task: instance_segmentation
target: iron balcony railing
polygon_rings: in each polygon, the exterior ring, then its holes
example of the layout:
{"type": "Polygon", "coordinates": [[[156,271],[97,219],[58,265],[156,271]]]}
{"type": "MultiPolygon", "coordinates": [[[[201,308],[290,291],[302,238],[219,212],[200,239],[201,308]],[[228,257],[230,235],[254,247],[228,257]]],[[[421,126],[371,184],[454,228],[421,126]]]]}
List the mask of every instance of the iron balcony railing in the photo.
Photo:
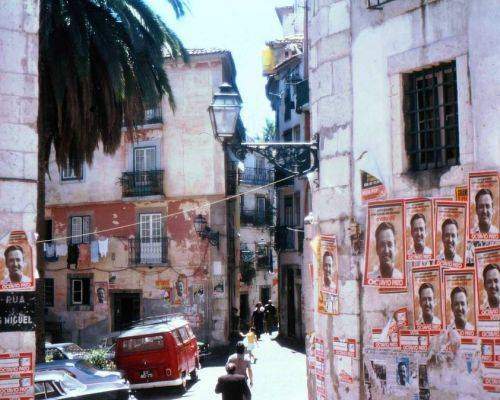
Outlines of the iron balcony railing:
{"type": "Polygon", "coordinates": [[[382,9],[382,6],[395,0],[368,0],[368,8],[371,9],[382,9]]]}
{"type": "Polygon", "coordinates": [[[298,229],[287,226],[277,226],[275,230],[275,248],[279,251],[296,251],[303,252],[303,246],[304,232],[298,229]]]}
{"type": "Polygon", "coordinates": [[[129,239],[129,266],[162,264],[167,264],[168,237],[159,237],[157,238],[139,238],[129,239]]]}
{"type": "Polygon", "coordinates": [[[264,185],[270,183],[274,181],[274,171],[270,169],[254,168],[250,167],[250,168],[245,167],[244,171],[240,173],[239,178],[239,184],[256,185],[264,185]]]}
{"type": "Polygon", "coordinates": [[[164,170],[153,170],[151,171],[146,171],[124,172],[121,179],[122,187],[122,197],[136,197],[158,195],[164,195],[163,183],[164,170]]]}
{"type": "Polygon", "coordinates": [[[248,224],[256,226],[273,226],[273,213],[270,207],[269,207],[264,210],[250,209],[240,209],[240,220],[241,224],[248,224]]]}
{"type": "Polygon", "coordinates": [[[161,107],[155,107],[157,108],[153,108],[147,109],[145,110],[144,123],[144,125],[161,123],[163,122],[162,115],[162,111],[161,107]]]}

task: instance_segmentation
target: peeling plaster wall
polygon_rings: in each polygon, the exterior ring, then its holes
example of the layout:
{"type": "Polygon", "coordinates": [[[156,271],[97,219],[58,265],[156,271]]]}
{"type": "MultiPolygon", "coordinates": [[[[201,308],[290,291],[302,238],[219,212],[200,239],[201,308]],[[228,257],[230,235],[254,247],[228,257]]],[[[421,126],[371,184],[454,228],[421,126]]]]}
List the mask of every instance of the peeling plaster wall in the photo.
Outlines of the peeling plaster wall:
{"type": "Polygon", "coordinates": [[[223,71],[224,65],[228,64],[227,53],[192,56],[190,66],[166,62],[166,66],[176,99],[176,113],[172,113],[165,100],[162,104],[163,123],[143,126],[132,142],[125,136],[116,154],[109,156],[97,151],[92,166],[85,165],[82,181],[62,182],[55,161],[51,159],[50,170],[51,179],[47,181],[47,218],[52,220],[54,237],[67,237],[70,216],[90,215],[92,232],[125,226],[122,228],[93,236],[110,238],[108,255],[97,262],[79,263],[77,270],[67,270],[65,256],[47,264],[47,278],[54,278],[55,298],[54,307],[48,307],[47,318],[49,322],[63,322],[62,339],[76,341],[87,346],[96,344],[104,335],[115,329],[114,318],[114,298],[121,293],[138,293],[140,298],[140,317],[169,313],[181,313],[189,319],[197,336],[216,345],[227,342],[229,318],[227,280],[222,295],[215,298],[213,292],[215,282],[213,278],[214,264],[221,263],[220,274],[226,278],[227,255],[226,236],[226,202],[207,206],[225,196],[224,156],[221,145],[213,138],[207,108],[218,85],[228,78],[223,71]],[[164,195],[141,197],[123,197],[120,181],[123,172],[133,172],[133,148],[138,145],[157,145],[157,168],[164,171],[164,195]],[[139,214],[152,212],[171,216],[163,220],[163,235],[168,238],[167,264],[147,266],[132,266],[129,261],[130,244],[128,239],[137,237],[139,214]],[[89,273],[93,282],[109,282],[109,302],[104,309],[98,309],[92,293],[92,304],[83,310],[68,306],[69,293],[68,276],[89,273]],[[198,212],[206,215],[209,227],[220,233],[219,250],[199,238],[194,229],[193,218],[198,212]],[[183,302],[165,301],[165,284],[172,288],[180,275],[186,277],[187,295],[183,302]],[[194,296],[193,288],[202,289],[203,294],[194,296]]]}
{"type": "MultiPolygon", "coordinates": [[[[325,340],[326,362],[325,384],[328,399],[367,398],[362,382],[362,356],[352,359],[353,383],[341,382],[332,352],[332,337],[355,338],[361,353],[371,344],[371,327],[382,327],[395,309],[405,306],[411,308],[408,296],[400,294],[379,294],[376,288],[361,288],[363,256],[356,254],[350,239],[350,221],[360,224],[363,232],[367,208],[360,203],[360,169],[378,176],[388,188],[388,198],[419,196],[451,196],[456,185],[464,184],[469,170],[500,169],[498,133],[500,129],[498,91],[498,70],[500,63],[499,27],[500,10],[495,2],[456,0],[422,0],[394,1],[384,5],[383,10],[368,10],[365,2],[342,0],[310,0],[308,25],[309,35],[310,98],[312,133],[320,136],[320,169],[318,175],[310,177],[314,223],[307,228],[305,245],[319,233],[336,235],[339,245],[340,316],[328,316],[317,313],[317,305],[309,299],[305,304],[307,332],[325,340]],[[409,173],[404,143],[404,129],[402,111],[402,74],[450,60],[456,60],[460,143],[460,164],[440,173],[409,173]]],[[[465,373],[457,358],[446,367],[430,370],[431,398],[488,398],[476,376],[465,373]]],[[[302,272],[305,298],[314,299],[315,282],[308,277],[307,263],[315,261],[313,253],[307,248],[302,272]]],[[[409,392],[391,395],[373,387],[372,398],[411,398],[409,392]]],[[[308,377],[309,396],[316,396],[314,376],[311,372],[308,377]]],[[[373,359],[376,355],[364,355],[365,360],[373,359]]]]}

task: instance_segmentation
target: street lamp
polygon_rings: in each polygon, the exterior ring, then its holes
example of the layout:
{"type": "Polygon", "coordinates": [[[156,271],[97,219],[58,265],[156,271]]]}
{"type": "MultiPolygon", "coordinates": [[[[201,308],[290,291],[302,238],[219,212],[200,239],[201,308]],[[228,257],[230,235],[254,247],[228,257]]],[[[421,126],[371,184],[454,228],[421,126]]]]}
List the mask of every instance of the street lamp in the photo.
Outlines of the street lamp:
{"type": "Polygon", "coordinates": [[[241,99],[239,95],[232,87],[229,83],[222,83],[219,87],[219,92],[215,93],[213,97],[213,101],[208,110],[210,117],[213,131],[216,137],[224,139],[231,139],[236,131],[236,125],[241,108],[241,99]]]}
{"type": "Polygon", "coordinates": [[[261,155],[274,165],[278,169],[285,173],[290,175],[303,174],[314,171],[318,168],[318,141],[308,142],[240,142],[234,139],[241,106],[241,99],[239,95],[232,87],[229,83],[222,83],[219,87],[219,91],[214,94],[212,103],[208,108],[214,136],[237,155],[242,159],[246,152],[255,152],[261,155]]]}
{"type": "Polygon", "coordinates": [[[215,246],[215,247],[219,248],[219,233],[212,230],[207,224],[206,218],[203,215],[199,214],[195,217],[194,224],[195,230],[199,237],[203,239],[207,239],[211,245],[215,246]]]}

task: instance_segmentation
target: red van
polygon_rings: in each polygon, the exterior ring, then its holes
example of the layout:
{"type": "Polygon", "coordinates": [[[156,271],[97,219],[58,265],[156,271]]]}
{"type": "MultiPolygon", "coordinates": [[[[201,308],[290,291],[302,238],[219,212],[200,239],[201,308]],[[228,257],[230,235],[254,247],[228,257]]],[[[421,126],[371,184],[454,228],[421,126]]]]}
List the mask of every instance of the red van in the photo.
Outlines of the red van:
{"type": "Polygon", "coordinates": [[[138,325],[123,333],[117,338],[115,358],[118,369],[124,372],[125,376],[129,381],[132,389],[138,389],[171,386],[178,386],[185,391],[187,378],[190,377],[193,381],[197,379],[197,371],[200,367],[197,341],[187,321],[180,319],[162,320],[138,325]]]}

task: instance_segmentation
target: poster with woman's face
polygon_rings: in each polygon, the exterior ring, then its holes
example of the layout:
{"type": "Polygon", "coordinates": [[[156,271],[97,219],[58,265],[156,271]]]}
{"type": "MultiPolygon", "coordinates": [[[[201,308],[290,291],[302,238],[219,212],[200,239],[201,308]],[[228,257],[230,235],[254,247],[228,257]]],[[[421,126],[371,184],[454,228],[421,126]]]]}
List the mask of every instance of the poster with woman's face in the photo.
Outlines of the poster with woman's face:
{"type": "MultiPolygon", "coordinates": [[[[478,294],[478,298],[479,310],[478,319],[484,321],[500,321],[500,243],[499,245],[484,247],[479,247],[475,249],[475,263],[478,294]]],[[[500,331],[500,325],[497,330],[500,331]]]]}
{"type": "Polygon", "coordinates": [[[0,243],[0,291],[29,291],[35,289],[34,266],[34,260],[32,248],[24,231],[12,231],[9,236],[8,243],[0,243]]]}
{"type": "Polygon", "coordinates": [[[423,260],[434,259],[434,254],[433,246],[434,240],[434,229],[432,207],[432,199],[418,198],[405,200],[406,250],[405,254],[408,261],[423,260]]]}
{"type": "Polygon", "coordinates": [[[403,201],[389,201],[370,203],[368,207],[367,224],[367,236],[365,252],[365,262],[364,285],[382,288],[401,288],[406,286],[404,251],[405,247],[404,210],[403,201]]]}
{"type": "Polygon", "coordinates": [[[500,179],[497,171],[485,171],[481,172],[469,173],[469,226],[468,237],[473,240],[496,240],[500,241],[499,227],[500,221],[500,179]]]}
{"type": "Polygon", "coordinates": [[[446,325],[457,330],[461,336],[474,336],[476,332],[476,321],[477,311],[476,307],[475,270],[466,270],[446,269],[442,271],[443,277],[443,290],[445,309],[446,325]]]}
{"type": "Polygon", "coordinates": [[[465,267],[466,231],[466,226],[467,204],[463,202],[445,201],[440,200],[435,202],[435,245],[434,249],[436,256],[436,263],[442,266],[454,268],[461,268],[465,267]]]}
{"type": "Polygon", "coordinates": [[[441,329],[443,320],[442,313],[440,271],[438,266],[426,267],[413,268],[412,273],[413,303],[414,317],[414,328],[417,330],[432,330],[441,329]]]}

